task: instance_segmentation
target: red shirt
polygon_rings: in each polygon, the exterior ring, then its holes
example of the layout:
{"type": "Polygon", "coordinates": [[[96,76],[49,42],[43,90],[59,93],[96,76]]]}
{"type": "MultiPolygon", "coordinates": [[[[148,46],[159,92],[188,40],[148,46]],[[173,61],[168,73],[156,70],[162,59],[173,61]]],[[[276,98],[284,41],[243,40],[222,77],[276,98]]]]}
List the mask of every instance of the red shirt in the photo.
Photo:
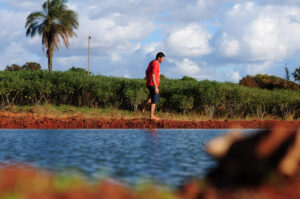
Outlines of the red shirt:
{"type": "Polygon", "coordinates": [[[146,71],[146,79],[147,77],[146,85],[149,86],[154,86],[154,84],[152,80],[152,74],[155,74],[155,79],[157,87],[159,87],[160,81],[160,71],[159,62],[156,60],[154,60],[150,62],[146,71]]]}

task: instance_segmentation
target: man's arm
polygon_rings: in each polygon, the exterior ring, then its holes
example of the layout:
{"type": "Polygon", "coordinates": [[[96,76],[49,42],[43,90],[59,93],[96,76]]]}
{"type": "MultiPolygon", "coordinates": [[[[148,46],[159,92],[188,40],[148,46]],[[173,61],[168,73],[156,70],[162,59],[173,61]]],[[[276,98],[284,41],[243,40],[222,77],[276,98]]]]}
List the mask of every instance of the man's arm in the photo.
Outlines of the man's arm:
{"type": "Polygon", "coordinates": [[[158,94],[159,92],[159,90],[156,83],[155,74],[152,74],[151,77],[152,77],[152,81],[155,87],[155,93],[158,94]]]}

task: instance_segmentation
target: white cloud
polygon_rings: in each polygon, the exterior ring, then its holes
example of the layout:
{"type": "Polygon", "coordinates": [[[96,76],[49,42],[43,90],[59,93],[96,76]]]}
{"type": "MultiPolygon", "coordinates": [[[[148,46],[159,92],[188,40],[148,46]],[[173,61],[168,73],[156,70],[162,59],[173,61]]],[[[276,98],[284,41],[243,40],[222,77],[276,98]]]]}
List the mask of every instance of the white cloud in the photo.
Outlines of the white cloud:
{"type": "Polygon", "coordinates": [[[269,73],[267,72],[271,69],[273,62],[271,61],[264,61],[266,62],[259,63],[247,64],[246,67],[247,74],[251,75],[262,74],[269,73]]]}
{"type": "Polygon", "coordinates": [[[16,38],[24,37],[25,35],[25,27],[24,29],[25,23],[25,14],[23,13],[17,13],[13,11],[9,10],[1,10],[0,8],[0,26],[2,27],[0,33],[0,41],[3,42],[7,42],[12,41],[16,38]]]}
{"type": "Polygon", "coordinates": [[[179,28],[176,30],[171,32],[169,36],[166,39],[166,44],[168,51],[170,51],[174,56],[178,56],[185,57],[183,56],[194,57],[201,56],[209,54],[212,50],[209,44],[209,40],[212,36],[200,26],[195,24],[191,24],[183,28],[179,28]]]}
{"type": "Polygon", "coordinates": [[[127,49],[128,46],[131,46],[130,40],[134,40],[137,41],[142,39],[146,35],[153,30],[153,26],[152,22],[146,23],[140,20],[132,21],[127,24],[122,25],[117,23],[117,19],[111,18],[110,17],[91,20],[86,16],[80,18],[80,27],[78,31],[77,30],[78,38],[73,38],[73,43],[74,47],[86,47],[87,43],[87,39],[90,34],[92,37],[92,47],[100,47],[105,49],[109,48],[110,49],[118,50],[127,49]]]}
{"type": "Polygon", "coordinates": [[[299,38],[300,32],[300,8],[295,6],[269,5],[263,6],[253,2],[246,2],[248,3],[237,4],[224,15],[224,25],[221,29],[222,35],[218,40],[218,48],[220,54],[226,57],[235,57],[235,58],[245,62],[251,61],[257,61],[280,60],[294,55],[294,53],[300,50],[300,42],[299,38]]]}
{"type": "Polygon", "coordinates": [[[40,9],[42,4],[46,1],[44,0],[33,0],[27,1],[29,0],[24,1],[16,0],[2,0],[3,2],[7,2],[9,6],[13,9],[20,11],[25,11],[29,10],[30,11],[38,9],[40,9]]]}
{"type": "Polygon", "coordinates": [[[35,56],[29,52],[27,52],[27,50],[23,48],[22,44],[14,42],[11,42],[11,43],[2,49],[0,51],[0,69],[4,69],[6,65],[17,64],[22,65],[29,61],[33,61],[37,62],[41,61],[40,58],[35,56]]]}
{"type": "Polygon", "coordinates": [[[243,79],[242,78],[239,72],[237,71],[230,71],[226,73],[225,72],[225,76],[227,81],[236,82],[236,83],[240,81],[239,80],[243,79]]]}
{"type": "Polygon", "coordinates": [[[269,4],[276,4],[283,5],[281,4],[290,5],[298,5],[300,2],[300,0],[265,0],[262,2],[261,0],[260,3],[269,4]]]}
{"type": "Polygon", "coordinates": [[[112,53],[111,56],[111,61],[114,62],[120,62],[122,59],[120,55],[116,53],[112,53]]]}
{"type": "Polygon", "coordinates": [[[175,63],[176,64],[176,68],[172,69],[177,73],[187,75],[189,76],[193,76],[198,74],[200,70],[200,68],[197,64],[190,60],[186,58],[181,61],[181,62],[170,60],[171,63],[175,63]]]}
{"type": "MultiPolygon", "coordinates": [[[[166,61],[162,66],[163,73],[170,77],[180,78],[185,75],[191,76],[200,80],[205,79],[224,81],[228,80],[236,82],[242,75],[258,73],[278,73],[280,66],[275,67],[274,62],[283,62],[287,59],[292,60],[298,60],[300,49],[300,15],[299,0],[268,0],[264,1],[254,0],[237,1],[229,0],[192,0],[188,1],[172,0],[146,0],[142,1],[128,0],[87,0],[83,1],[75,0],[70,0],[68,6],[78,13],[80,25],[76,32],[78,37],[70,39],[70,50],[66,51],[64,45],[54,56],[54,70],[64,70],[73,66],[82,67],[87,67],[87,54],[88,36],[92,36],[91,45],[91,70],[95,74],[135,77],[144,77],[144,72],[147,65],[155,56],[158,51],[163,51],[167,55],[166,61]],[[152,34],[159,31],[159,35],[152,34]]],[[[28,61],[37,61],[46,67],[47,57],[42,53],[41,38],[37,36],[31,39],[25,37],[25,24],[26,18],[30,12],[42,10],[42,5],[45,0],[31,0],[27,1],[15,0],[2,0],[6,8],[0,10],[0,26],[5,28],[0,29],[0,66],[16,63],[21,65],[28,61]]]]}
{"type": "Polygon", "coordinates": [[[67,57],[56,57],[55,60],[55,65],[60,67],[64,67],[65,69],[68,69],[72,67],[73,66],[78,67],[82,67],[84,66],[79,66],[78,63],[87,62],[87,57],[85,56],[71,56],[67,57]],[[69,66],[67,67],[64,66],[69,66]]]}
{"type": "Polygon", "coordinates": [[[149,44],[143,46],[143,53],[146,54],[152,54],[154,56],[155,53],[159,51],[163,48],[162,45],[162,43],[158,42],[153,42],[149,44]]]}
{"type": "Polygon", "coordinates": [[[207,19],[213,16],[215,16],[215,14],[218,10],[220,7],[223,0],[192,0],[188,1],[174,1],[173,4],[175,2],[176,8],[173,8],[170,13],[169,19],[170,21],[183,22],[189,22],[187,23],[194,22],[199,22],[200,20],[207,19]]]}
{"type": "Polygon", "coordinates": [[[238,55],[240,51],[240,42],[237,40],[228,38],[228,35],[225,33],[223,33],[220,46],[220,49],[223,54],[228,57],[233,57],[238,55]]]}
{"type": "Polygon", "coordinates": [[[200,63],[203,65],[199,65],[195,62],[187,58],[185,58],[181,60],[175,59],[168,59],[169,62],[174,65],[172,67],[168,67],[166,75],[168,76],[166,77],[173,77],[180,78],[184,76],[188,76],[193,77],[199,80],[209,79],[210,80],[214,79],[215,74],[216,72],[214,68],[211,68],[207,67],[206,63],[200,63]]]}

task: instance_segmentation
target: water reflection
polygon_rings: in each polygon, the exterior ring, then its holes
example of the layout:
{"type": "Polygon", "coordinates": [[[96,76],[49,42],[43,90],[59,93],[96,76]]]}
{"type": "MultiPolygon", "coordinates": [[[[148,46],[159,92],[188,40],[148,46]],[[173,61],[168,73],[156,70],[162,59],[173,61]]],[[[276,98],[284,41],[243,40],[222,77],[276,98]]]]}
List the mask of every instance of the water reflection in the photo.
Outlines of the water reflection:
{"type": "Polygon", "coordinates": [[[164,169],[164,160],[162,156],[163,154],[163,148],[161,145],[160,135],[157,129],[151,129],[148,131],[148,135],[149,135],[147,139],[149,143],[147,144],[148,146],[148,154],[147,154],[149,161],[147,162],[147,166],[149,171],[149,175],[152,176],[157,176],[156,180],[161,181],[159,173],[164,169]]]}

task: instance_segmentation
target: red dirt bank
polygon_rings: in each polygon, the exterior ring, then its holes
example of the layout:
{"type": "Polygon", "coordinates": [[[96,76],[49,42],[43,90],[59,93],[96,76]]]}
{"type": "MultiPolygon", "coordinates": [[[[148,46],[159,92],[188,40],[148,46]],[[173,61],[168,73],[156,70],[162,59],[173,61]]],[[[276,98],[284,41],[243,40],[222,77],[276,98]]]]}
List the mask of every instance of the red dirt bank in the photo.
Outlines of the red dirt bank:
{"type": "Polygon", "coordinates": [[[274,121],[272,120],[264,121],[259,120],[247,121],[177,121],[164,120],[158,121],[153,121],[146,119],[121,119],[85,118],[79,117],[59,118],[45,117],[45,116],[27,113],[26,114],[12,113],[0,113],[0,128],[5,129],[74,129],[142,129],[155,128],[168,129],[179,128],[202,129],[212,129],[235,128],[266,128],[274,126],[281,125],[292,128],[296,127],[300,127],[300,121],[274,121]]]}

